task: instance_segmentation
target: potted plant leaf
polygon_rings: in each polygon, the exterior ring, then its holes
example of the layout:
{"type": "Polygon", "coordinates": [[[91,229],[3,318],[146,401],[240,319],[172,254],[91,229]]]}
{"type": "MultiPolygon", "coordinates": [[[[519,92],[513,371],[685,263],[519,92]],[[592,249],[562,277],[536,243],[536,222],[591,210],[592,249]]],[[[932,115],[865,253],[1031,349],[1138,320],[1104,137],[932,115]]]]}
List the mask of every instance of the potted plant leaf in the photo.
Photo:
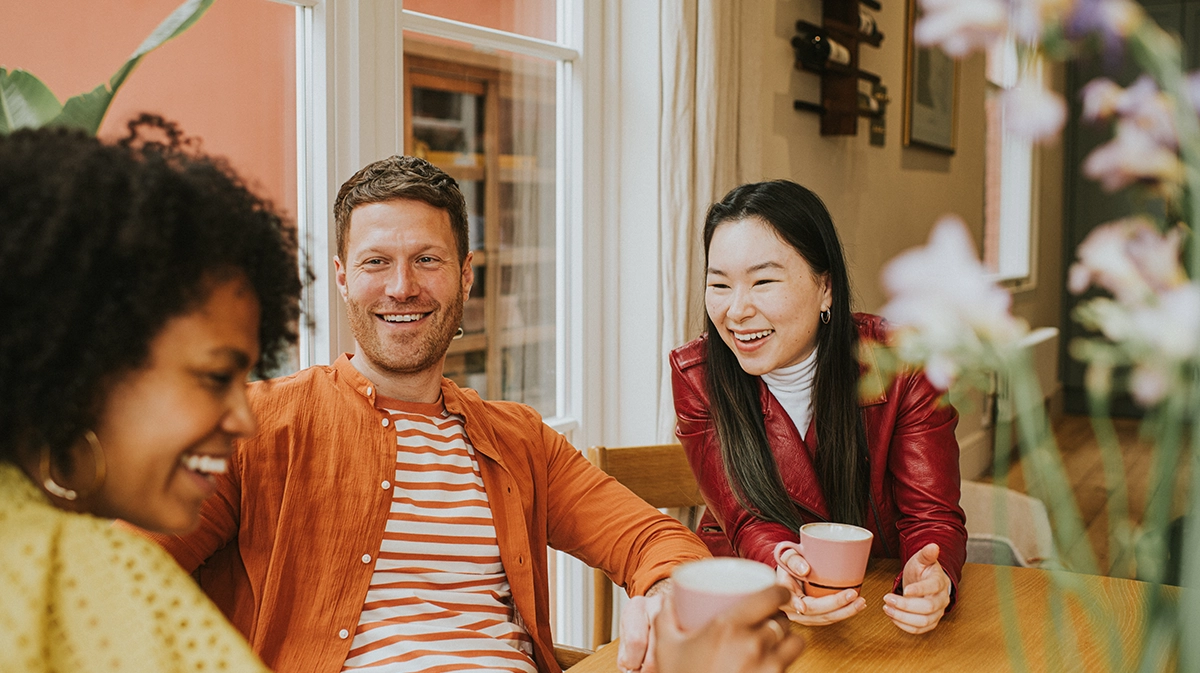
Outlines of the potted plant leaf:
{"type": "Polygon", "coordinates": [[[143,42],[109,80],[90,91],[71,97],[63,104],[39,78],[23,70],[7,70],[0,66],[0,134],[6,134],[21,128],[35,128],[45,126],[62,126],[80,129],[92,135],[96,134],[114,96],[145,55],[167,41],[184,32],[206,12],[215,0],[186,0],[167,17],[143,42]]]}

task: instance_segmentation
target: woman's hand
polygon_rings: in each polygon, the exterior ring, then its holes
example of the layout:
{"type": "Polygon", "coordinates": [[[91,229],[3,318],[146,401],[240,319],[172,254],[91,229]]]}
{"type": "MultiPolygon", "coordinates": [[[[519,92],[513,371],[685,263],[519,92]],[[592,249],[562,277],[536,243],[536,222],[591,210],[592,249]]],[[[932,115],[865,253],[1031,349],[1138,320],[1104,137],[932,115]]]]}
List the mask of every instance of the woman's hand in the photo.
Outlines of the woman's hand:
{"type": "Polygon", "coordinates": [[[662,673],[780,673],[801,654],[805,644],[802,637],[790,631],[787,623],[779,613],[779,606],[788,599],[787,594],[780,586],[774,586],[748,597],[728,613],[716,617],[702,628],[689,632],[682,631],[677,620],[671,596],[666,594],[662,607],[654,621],[657,668],[662,673]]]}
{"type": "Polygon", "coordinates": [[[802,580],[809,572],[809,565],[800,553],[797,544],[790,542],[781,542],[776,545],[774,552],[776,563],[777,582],[792,592],[792,598],[784,608],[788,618],[797,623],[811,626],[828,625],[852,617],[866,608],[866,602],[855,590],[851,589],[827,596],[817,597],[809,597],[804,592],[802,580]]]}
{"type": "Polygon", "coordinates": [[[929,543],[906,561],[902,576],[903,596],[888,593],[884,598],[884,611],[899,628],[913,634],[925,633],[935,628],[944,614],[950,600],[951,582],[938,562],[939,548],[936,544],[929,543]]]}

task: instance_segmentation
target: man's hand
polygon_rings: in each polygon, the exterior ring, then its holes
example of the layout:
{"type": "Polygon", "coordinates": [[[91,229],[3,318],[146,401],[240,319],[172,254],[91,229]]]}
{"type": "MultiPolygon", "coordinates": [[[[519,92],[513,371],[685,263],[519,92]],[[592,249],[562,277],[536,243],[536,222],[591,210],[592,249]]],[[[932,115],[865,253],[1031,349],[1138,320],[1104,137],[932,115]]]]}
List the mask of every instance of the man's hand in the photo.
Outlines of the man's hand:
{"type": "Polygon", "coordinates": [[[646,595],[633,597],[626,604],[622,611],[619,623],[619,635],[620,639],[617,662],[618,667],[622,672],[637,673],[658,673],[655,658],[655,635],[652,627],[655,619],[662,609],[664,594],[669,593],[670,579],[663,579],[651,586],[646,595]]]}
{"type": "Polygon", "coordinates": [[[913,555],[905,565],[902,576],[903,596],[890,593],[884,596],[884,611],[899,628],[910,633],[917,634],[928,632],[937,626],[949,603],[952,584],[937,560],[940,550],[936,544],[930,543],[913,555]]]}
{"type": "Polygon", "coordinates": [[[661,673],[780,673],[799,656],[805,645],[802,637],[791,632],[787,622],[779,612],[779,607],[788,597],[787,592],[779,586],[773,586],[742,601],[730,612],[720,615],[701,628],[691,632],[682,631],[677,621],[672,597],[668,595],[654,623],[657,645],[656,651],[657,667],[661,673]]]}

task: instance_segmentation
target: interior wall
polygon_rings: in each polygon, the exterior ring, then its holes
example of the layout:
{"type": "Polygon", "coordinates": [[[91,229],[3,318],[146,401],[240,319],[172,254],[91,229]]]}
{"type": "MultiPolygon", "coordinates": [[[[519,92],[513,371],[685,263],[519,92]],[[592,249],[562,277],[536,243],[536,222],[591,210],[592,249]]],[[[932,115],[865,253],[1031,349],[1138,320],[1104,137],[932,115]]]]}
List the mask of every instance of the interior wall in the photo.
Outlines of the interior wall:
{"type": "MultiPolygon", "coordinates": [[[[955,153],[951,155],[917,147],[903,147],[902,137],[905,71],[906,4],[898,0],[884,0],[882,11],[874,12],[885,38],[880,48],[860,47],[860,68],[880,75],[891,100],[887,110],[887,134],[885,147],[870,146],[866,120],[860,120],[858,136],[821,137],[818,115],[793,110],[794,99],[820,102],[819,77],[793,67],[794,55],[790,43],[798,19],[820,23],[821,0],[776,0],[742,4],[741,131],[739,142],[741,180],[745,182],[786,177],[814,190],[825,202],[841,235],[854,287],[856,310],[877,312],[887,300],[878,278],[884,265],[900,252],[925,242],[933,224],[944,214],[955,213],[963,219],[977,242],[982,241],[984,205],[985,93],[984,58],[976,54],[959,63],[955,153]]],[[[1061,150],[1053,146],[1039,150],[1040,176],[1045,188],[1037,198],[1040,229],[1035,284],[1014,296],[1014,311],[1035,326],[1057,324],[1061,283],[1061,150]]],[[[980,397],[961,407],[958,433],[962,454],[963,477],[976,478],[990,465],[992,440],[987,407],[980,397]]]]}
{"type": "MultiPolygon", "coordinates": [[[[201,139],[204,152],[226,157],[242,177],[294,218],[296,211],[295,8],[265,0],[218,1],[190,29],[145,57],[116,95],[99,133],[102,138],[120,137],[128,120],[142,111],[157,112],[178,123],[188,135],[201,139]]],[[[0,67],[27,70],[47,84],[61,102],[107,81],[162,20],[181,4],[181,0],[107,0],[93,3],[76,0],[39,0],[35,2],[7,2],[0,26],[0,67]]]]}

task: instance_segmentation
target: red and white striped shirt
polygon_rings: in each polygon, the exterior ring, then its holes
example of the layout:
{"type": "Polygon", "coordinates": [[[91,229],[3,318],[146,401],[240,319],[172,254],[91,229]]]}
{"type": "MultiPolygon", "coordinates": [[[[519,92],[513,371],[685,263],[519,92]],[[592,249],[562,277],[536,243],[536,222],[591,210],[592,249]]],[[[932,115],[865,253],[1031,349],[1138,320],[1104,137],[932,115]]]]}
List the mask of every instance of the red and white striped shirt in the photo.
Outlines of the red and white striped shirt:
{"type": "Polygon", "coordinates": [[[397,434],[397,459],[391,509],[370,585],[344,670],[366,670],[404,673],[478,670],[535,673],[532,642],[512,604],[509,584],[501,561],[494,525],[475,452],[466,437],[462,417],[446,412],[442,403],[418,404],[377,397],[377,406],[386,412],[397,434]]]}

